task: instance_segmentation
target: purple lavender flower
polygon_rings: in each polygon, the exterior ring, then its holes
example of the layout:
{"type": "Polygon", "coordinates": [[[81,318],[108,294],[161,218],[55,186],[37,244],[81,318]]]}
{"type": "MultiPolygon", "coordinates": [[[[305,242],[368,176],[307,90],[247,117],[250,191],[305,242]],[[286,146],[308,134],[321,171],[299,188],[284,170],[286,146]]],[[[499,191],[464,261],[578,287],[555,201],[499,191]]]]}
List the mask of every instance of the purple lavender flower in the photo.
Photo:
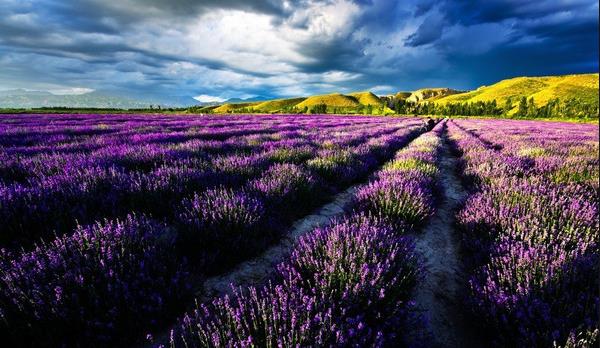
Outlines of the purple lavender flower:
{"type": "Polygon", "coordinates": [[[17,345],[28,344],[42,345],[115,343],[124,341],[131,333],[150,328],[152,322],[158,320],[166,308],[187,292],[186,274],[178,260],[173,255],[173,239],[164,227],[145,218],[130,216],[123,220],[109,221],[86,227],[79,227],[73,235],[60,238],[48,244],[41,244],[29,252],[13,253],[3,250],[0,256],[0,303],[2,322],[0,329],[5,342],[12,342],[17,345]]]}

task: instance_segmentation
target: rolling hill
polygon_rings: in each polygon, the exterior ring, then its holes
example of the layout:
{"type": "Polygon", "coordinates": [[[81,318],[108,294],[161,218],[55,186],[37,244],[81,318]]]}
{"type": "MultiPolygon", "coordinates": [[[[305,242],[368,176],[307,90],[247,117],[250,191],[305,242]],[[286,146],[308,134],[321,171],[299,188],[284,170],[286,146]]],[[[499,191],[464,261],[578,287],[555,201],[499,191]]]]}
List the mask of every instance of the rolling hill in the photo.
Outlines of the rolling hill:
{"type": "Polygon", "coordinates": [[[375,106],[381,105],[382,101],[382,100],[370,91],[366,91],[362,92],[350,93],[349,96],[354,97],[358,102],[359,103],[366,106],[366,105],[370,105],[375,106]]]}
{"type": "Polygon", "coordinates": [[[599,89],[598,78],[598,73],[594,74],[584,74],[555,76],[533,77],[518,77],[504,80],[489,86],[483,86],[473,91],[446,96],[435,100],[436,103],[459,103],[485,101],[491,101],[495,99],[499,105],[504,105],[507,99],[511,98],[514,107],[521,97],[525,97],[528,99],[533,97],[537,106],[541,106],[546,104],[549,100],[557,98],[563,100],[576,98],[588,103],[598,103],[598,93],[599,89]]]}
{"type": "Polygon", "coordinates": [[[0,108],[16,108],[18,109],[63,107],[72,108],[105,108],[126,109],[147,108],[151,105],[155,106],[170,107],[186,107],[198,104],[198,101],[189,96],[129,96],[113,92],[96,91],[80,94],[56,94],[46,91],[41,91],[21,89],[15,89],[0,91],[0,108]]]}
{"type": "Polygon", "coordinates": [[[297,98],[281,99],[266,101],[253,106],[253,110],[257,112],[261,112],[266,113],[276,112],[280,111],[285,108],[290,108],[304,101],[307,98],[301,97],[297,98]]]}
{"type": "Polygon", "coordinates": [[[411,95],[406,98],[406,101],[414,103],[418,103],[424,101],[433,101],[444,97],[461,93],[461,91],[456,90],[449,88],[426,88],[424,89],[420,89],[411,93],[411,95]]]}
{"type": "Polygon", "coordinates": [[[360,104],[356,98],[351,96],[345,95],[338,93],[322,95],[310,96],[300,103],[295,106],[300,109],[306,107],[310,108],[320,104],[325,104],[329,107],[358,107],[360,104]]]}
{"type": "MultiPolygon", "coordinates": [[[[199,110],[202,111],[220,113],[231,113],[250,110],[257,113],[273,113],[289,111],[292,109],[299,111],[305,109],[310,110],[316,106],[325,104],[330,111],[337,109],[342,112],[353,112],[367,106],[376,107],[381,107],[384,101],[370,91],[357,92],[346,95],[337,93],[304,97],[281,99],[254,102],[232,103],[228,102],[218,106],[210,108],[206,107],[199,110]]],[[[392,112],[387,107],[385,112],[392,112]]],[[[381,112],[377,109],[372,112],[381,112]]]]}
{"type": "Polygon", "coordinates": [[[214,112],[219,113],[229,113],[238,112],[236,111],[242,109],[246,108],[250,108],[258,104],[260,102],[252,102],[248,103],[236,103],[238,104],[227,103],[219,106],[213,109],[214,112]]]}
{"type": "Polygon", "coordinates": [[[396,99],[401,100],[405,100],[411,96],[412,94],[412,92],[397,92],[394,96],[396,99]]]}
{"type": "Polygon", "coordinates": [[[578,99],[589,107],[583,112],[594,114],[594,105],[598,105],[598,73],[573,75],[534,77],[518,77],[500,81],[492,85],[479,87],[475,90],[465,92],[450,88],[425,88],[410,92],[405,91],[390,95],[378,96],[369,91],[355,92],[346,94],[336,93],[303,97],[260,101],[232,103],[228,101],[221,105],[217,106],[206,107],[195,111],[204,112],[227,113],[242,112],[270,113],[293,112],[310,112],[314,108],[325,104],[327,112],[349,113],[392,114],[399,101],[406,101],[400,109],[396,109],[399,113],[413,114],[422,112],[427,113],[427,103],[432,102],[438,104],[488,102],[496,100],[498,107],[502,108],[510,97],[513,109],[507,115],[513,115],[518,108],[521,97],[534,98],[535,104],[538,108],[552,100],[558,98],[563,101],[569,99],[578,99]]]}
{"type": "Polygon", "coordinates": [[[50,107],[68,107],[75,108],[82,107],[105,108],[121,108],[123,109],[148,107],[151,103],[139,100],[96,92],[73,95],[56,95],[48,92],[40,91],[13,90],[0,92],[0,108],[27,108],[50,107]]]}

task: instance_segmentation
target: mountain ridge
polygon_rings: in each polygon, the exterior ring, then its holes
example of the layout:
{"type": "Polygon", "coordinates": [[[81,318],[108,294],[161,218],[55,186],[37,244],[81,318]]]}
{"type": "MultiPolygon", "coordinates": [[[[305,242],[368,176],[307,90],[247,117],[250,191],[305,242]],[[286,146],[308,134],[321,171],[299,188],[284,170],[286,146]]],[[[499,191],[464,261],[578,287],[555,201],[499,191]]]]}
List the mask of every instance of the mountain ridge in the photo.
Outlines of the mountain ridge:
{"type": "Polygon", "coordinates": [[[482,86],[470,91],[463,91],[447,87],[423,88],[411,92],[401,91],[394,94],[378,96],[369,91],[346,93],[347,94],[335,93],[302,97],[276,99],[257,102],[232,103],[228,102],[219,106],[203,110],[207,112],[229,113],[242,112],[275,113],[280,112],[309,112],[320,105],[325,105],[327,111],[356,113],[368,106],[373,114],[384,114],[393,113],[392,109],[397,102],[417,104],[430,103],[438,104],[488,102],[495,100],[498,105],[504,105],[510,97],[512,108],[516,109],[519,102],[522,97],[529,99],[533,97],[537,106],[543,106],[550,101],[556,98],[565,100],[570,99],[580,99],[589,104],[598,103],[598,73],[581,74],[554,75],[533,77],[523,76],[504,79],[490,85],[482,86]]]}
{"type": "Polygon", "coordinates": [[[17,89],[0,91],[0,108],[70,107],[75,108],[120,108],[125,109],[148,108],[152,105],[167,107],[187,107],[196,112],[230,113],[241,112],[273,113],[290,112],[310,112],[324,107],[328,112],[351,113],[369,112],[376,114],[390,114],[397,102],[414,104],[433,103],[440,105],[460,103],[490,102],[496,100],[497,104],[502,106],[510,104],[513,113],[523,96],[528,100],[533,98],[537,106],[543,106],[551,100],[559,100],[577,99],[590,104],[598,104],[598,73],[553,75],[545,76],[520,76],[501,80],[493,84],[482,86],[470,91],[462,91],[448,87],[424,88],[413,91],[402,91],[389,95],[377,95],[370,91],[354,92],[344,94],[336,93],[288,98],[270,99],[260,96],[245,99],[231,98],[223,102],[202,103],[188,96],[172,96],[150,97],[139,99],[98,91],[81,94],[59,95],[44,91],[17,89]]]}

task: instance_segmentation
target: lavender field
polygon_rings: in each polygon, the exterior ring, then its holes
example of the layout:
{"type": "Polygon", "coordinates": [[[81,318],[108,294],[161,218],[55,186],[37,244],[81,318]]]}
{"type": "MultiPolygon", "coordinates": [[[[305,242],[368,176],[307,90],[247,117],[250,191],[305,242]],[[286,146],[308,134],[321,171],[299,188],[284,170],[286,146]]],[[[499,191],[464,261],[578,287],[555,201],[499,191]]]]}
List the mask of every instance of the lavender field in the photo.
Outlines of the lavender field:
{"type": "Polygon", "coordinates": [[[22,115],[0,116],[0,335],[7,346],[244,347],[481,347],[591,347],[598,344],[600,229],[598,220],[599,136],[598,125],[506,120],[443,119],[426,128],[421,118],[318,115],[22,115]]]}

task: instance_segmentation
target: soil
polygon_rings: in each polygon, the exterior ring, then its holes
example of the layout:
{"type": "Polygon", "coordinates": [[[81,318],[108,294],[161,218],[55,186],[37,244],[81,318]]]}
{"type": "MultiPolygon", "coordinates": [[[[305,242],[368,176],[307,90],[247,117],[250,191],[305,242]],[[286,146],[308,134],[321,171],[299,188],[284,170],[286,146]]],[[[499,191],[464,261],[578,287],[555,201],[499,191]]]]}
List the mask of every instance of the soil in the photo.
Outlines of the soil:
{"type": "Polygon", "coordinates": [[[427,272],[423,281],[416,288],[415,299],[417,307],[423,312],[428,324],[432,340],[430,347],[482,347],[480,340],[472,330],[464,313],[462,302],[465,291],[466,277],[460,257],[460,239],[455,228],[455,214],[463,203],[467,195],[456,173],[457,159],[450,153],[447,140],[443,139],[443,147],[440,154],[441,158],[439,163],[440,175],[439,179],[442,190],[441,201],[435,212],[421,232],[415,235],[416,249],[423,259],[427,272]]]}
{"type": "Polygon", "coordinates": [[[226,274],[213,277],[205,280],[203,288],[198,295],[204,301],[215,297],[232,293],[232,285],[256,286],[264,284],[273,273],[276,265],[285,259],[298,238],[319,226],[324,226],[331,223],[332,219],[342,215],[345,211],[359,185],[355,185],[338,194],[334,197],[333,201],[321,207],[309,215],[295,222],[287,234],[283,237],[279,243],[271,247],[258,257],[249,260],[240,264],[231,271],[226,274]]]}

